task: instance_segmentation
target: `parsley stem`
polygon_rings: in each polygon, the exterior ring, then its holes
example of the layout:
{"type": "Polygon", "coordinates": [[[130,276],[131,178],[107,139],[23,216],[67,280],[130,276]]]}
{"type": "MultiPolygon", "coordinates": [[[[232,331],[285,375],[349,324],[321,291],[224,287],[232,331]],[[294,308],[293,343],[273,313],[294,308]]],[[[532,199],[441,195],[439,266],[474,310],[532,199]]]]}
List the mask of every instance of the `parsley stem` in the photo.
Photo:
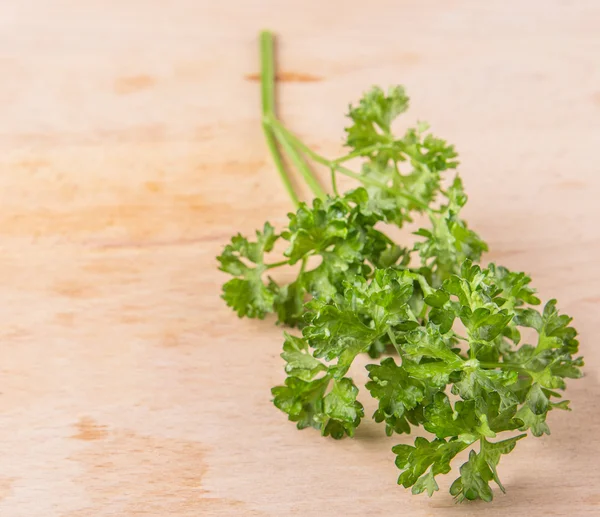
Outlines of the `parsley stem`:
{"type": "Polygon", "coordinates": [[[416,273],[412,273],[411,276],[415,279],[416,279],[425,297],[433,293],[433,290],[429,285],[427,281],[423,275],[416,273]]]}
{"type": "MultiPolygon", "coordinates": [[[[290,265],[290,263],[289,259],[286,259],[281,261],[269,264],[264,264],[264,269],[267,270],[279,267],[285,265],[290,265]]],[[[302,260],[301,266],[299,274],[300,276],[304,272],[306,265],[309,256],[305,256],[302,260]]]]}
{"type": "Polygon", "coordinates": [[[390,187],[384,183],[364,175],[359,174],[339,164],[337,160],[330,160],[318,154],[305,144],[296,136],[288,130],[275,118],[271,117],[268,122],[275,128],[278,135],[285,137],[288,141],[302,152],[308,155],[315,161],[330,168],[342,174],[352,178],[364,184],[376,186],[393,194],[407,199],[424,210],[429,210],[429,206],[416,198],[397,189],[390,187]]]}
{"type": "Polygon", "coordinates": [[[263,129],[266,142],[274,163],[286,190],[292,201],[295,207],[298,207],[300,202],[295,192],[285,169],[280,152],[279,151],[274,137],[271,131],[267,126],[263,124],[263,129]]]}
{"type": "Polygon", "coordinates": [[[391,144],[384,144],[379,143],[368,146],[356,151],[354,151],[332,161],[337,164],[339,164],[353,159],[358,157],[362,157],[368,155],[373,152],[383,150],[389,149],[393,149],[394,146],[391,144]]]}
{"type": "Polygon", "coordinates": [[[410,201],[417,206],[426,211],[429,211],[429,206],[411,195],[405,193],[396,188],[390,187],[384,183],[364,175],[358,174],[342,166],[332,162],[336,170],[337,171],[342,174],[355,179],[364,184],[370,184],[378,187],[400,197],[402,197],[410,201]]]}
{"type": "Polygon", "coordinates": [[[301,277],[305,270],[307,264],[308,258],[308,256],[306,256],[302,259],[301,266],[298,277],[301,277]]]}
{"type": "Polygon", "coordinates": [[[271,127],[280,144],[287,154],[294,165],[302,175],[305,181],[315,196],[322,199],[326,198],[326,194],[320,185],[302,156],[290,142],[286,135],[280,130],[281,124],[271,124],[271,127]]]}
{"type": "Polygon", "coordinates": [[[332,186],[333,191],[335,196],[339,196],[339,192],[337,186],[337,182],[336,171],[334,167],[331,167],[330,170],[332,186]]]}
{"type": "Polygon", "coordinates": [[[261,90],[263,121],[262,125],[266,143],[280,177],[287,192],[296,207],[299,205],[299,199],[293,188],[288,172],[287,172],[272,129],[264,120],[265,116],[275,116],[275,84],[274,55],[273,34],[268,31],[261,31],[260,36],[261,76],[261,90]]]}
{"type": "Polygon", "coordinates": [[[270,264],[264,264],[265,269],[267,270],[282,266],[288,264],[289,264],[289,260],[283,260],[278,262],[270,264]]]}
{"type": "Polygon", "coordinates": [[[336,166],[335,163],[323,157],[317,153],[305,144],[296,136],[292,133],[276,119],[272,118],[270,121],[272,125],[276,126],[291,143],[318,163],[319,163],[328,167],[336,166]]]}
{"type": "Polygon", "coordinates": [[[453,337],[459,340],[467,342],[469,341],[468,339],[460,335],[453,331],[451,331],[453,337]]]}
{"type": "Polygon", "coordinates": [[[523,366],[522,365],[507,363],[501,362],[503,363],[485,362],[480,362],[480,365],[485,368],[494,368],[518,370],[524,370],[523,366]]]}
{"type": "Polygon", "coordinates": [[[400,357],[403,358],[402,350],[400,346],[399,346],[391,329],[387,329],[387,334],[394,348],[400,357]]]}
{"type": "Polygon", "coordinates": [[[384,190],[391,192],[393,192],[393,189],[384,183],[369,177],[357,173],[345,167],[335,163],[332,164],[335,170],[344,175],[350,177],[359,181],[364,184],[376,186],[384,190]]]}
{"type": "Polygon", "coordinates": [[[394,335],[392,331],[388,327],[387,334],[394,347],[397,348],[398,346],[394,335]]]}

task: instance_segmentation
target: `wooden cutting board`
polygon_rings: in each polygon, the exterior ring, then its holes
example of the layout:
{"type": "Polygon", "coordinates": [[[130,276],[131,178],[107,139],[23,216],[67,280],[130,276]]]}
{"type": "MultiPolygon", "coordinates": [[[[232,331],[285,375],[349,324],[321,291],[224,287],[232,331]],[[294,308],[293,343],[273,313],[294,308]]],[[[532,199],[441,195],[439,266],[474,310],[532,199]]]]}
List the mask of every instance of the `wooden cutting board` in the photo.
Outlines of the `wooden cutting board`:
{"type": "MultiPolygon", "coordinates": [[[[2,316],[0,359],[0,515],[8,517],[155,516],[417,516],[600,515],[600,421],[597,332],[600,303],[600,221],[598,148],[600,141],[600,4],[595,0],[401,1],[159,0],[30,0],[3,3],[0,13],[0,309],[2,316]],[[426,120],[461,151],[461,170],[470,198],[466,217],[492,247],[487,259],[530,272],[543,298],[558,297],[560,308],[575,317],[587,361],[586,378],[569,386],[573,412],[550,415],[551,437],[524,440],[500,466],[507,495],[497,493],[493,504],[455,505],[447,492],[450,475],[434,498],[415,497],[397,485],[391,447],[412,437],[386,438],[382,428],[367,418],[355,439],[333,442],[309,430],[299,432],[271,405],[269,388],[282,380],[281,331],[268,321],[237,320],[218,298],[224,276],[216,271],[215,256],[233,232],[251,232],[267,219],[280,226],[291,207],[268,156],[259,127],[256,32],[265,26],[279,33],[281,115],[288,126],[328,156],[339,152],[346,105],[373,84],[404,83],[413,99],[407,121],[426,120]]],[[[359,366],[355,378],[365,380],[359,366]]]]}

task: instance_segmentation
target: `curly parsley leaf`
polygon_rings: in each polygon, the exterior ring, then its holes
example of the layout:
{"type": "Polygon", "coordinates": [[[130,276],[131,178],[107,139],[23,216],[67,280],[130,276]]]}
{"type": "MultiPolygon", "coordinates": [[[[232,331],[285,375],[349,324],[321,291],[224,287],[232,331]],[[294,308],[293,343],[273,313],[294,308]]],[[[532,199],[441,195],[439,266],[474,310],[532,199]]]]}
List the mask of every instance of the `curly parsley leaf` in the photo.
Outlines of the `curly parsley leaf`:
{"type": "Polygon", "coordinates": [[[336,439],[340,439],[346,434],[351,437],[360,423],[361,419],[364,415],[363,407],[361,403],[356,400],[358,390],[351,379],[347,378],[338,379],[333,381],[333,387],[330,393],[325,396],[324,401],[324,416],[321,430],[324,437],[330,435],[336,439]]]}
{"type": "Polygon", "coordinates": [[[358,390],[351,379],[347,378],[333,380],[326,374],[323,378],[307,381],[291,376],[286,378],[284,386],[277,386],[271,390],[274,397],[273,401],[276,407],[288,414],[289,421],[297,422],[298,429],[313,427],[320,430],[322,435],[340,439],[345,435],[353,436],[364,414],[362,404],[356,400],[358,390]],[[325,392],[332,383],[331,391],[325,392]]]}
{"type": "Polygon", "coordinates": [[[352,125],[346,128],[347,138],[345,144],[356,150],[361,150],[379,143],[389,143],[393,138],[391,134],[391,124],[396,117],[407,110],[409,105],[409,100],[402,86],[395,86],[390,88],[387,95],[380,87],[374,87],[363,95],[356,107],[350,106],[348,116],[352,121],[352,125]]]}
{"type": "Polygon", "coordinates": [[[311,150],[281,124],[274,113],[272,36],[264,32],[261,39],[264,60],[262,73],[263,125],[271,153],[296,207],[279,235],[268,222],[252,241],[237,234],[218,258],[221,270],[235,277],[223,285],[223,299],[241,316],[261,318],[275,311],[279,322],[302,328],[302,337],[286,334],[282,355],[287,376],[283,384],[272,389],[273,401],[299,428],[312,427],[333,438],[353,436],[364,415],[356,384],[348,376],[357,354],[366,353],[375,360],[390,350],[397,354],[368,365],[367,392],[379,402],[373,418],[385,424],[386,434],[409,433],[412,427],[423,426],[433,439],[417,438],[413,446],[401,444],[393,448],[400,473],[398,483],[430,496],[439,489],[435,476],[450,472],[453,458],[473,446],[450,491],[458,500],[493,499],[492,480],[504,491],[496,469],[502,455],[510,453],[525,434],[502,440],[497,435],[519,429],[537,436],[550,433],[546,415],[554,409],[569,410],[569,401],[561,398],[567,379],[582,377],[583,358],[576,356],[579,344],[570,317],[559,313],[555,299],[548,302],[540,313],[535,307],[541,303],[528,275],[491,264],[486,269],[477,264],[488,245],[460,217],[467,199],[459,176],[445,189],[443,173],[458,166],[455,147],[429,133],[424,122],[398,136],[392,130],[393,121],[408,109],[409,100],[402,86],[370,89],[349,111],[350,124],[346,129],[346,143],[351,152],[332,161],[311,150]],[[426,214],[430,224],[415,233],[422,238],[412,248],[395,242],[382,231],[386,225],[404,226],[417,213],[426,214]],[[317,197],[311,204],[299,202],[277,147],[278,142],[317,197]],[[303,160],[309,157],[331,169],[333,197],[326,195],[303,160]],[[281,266],[296,266],[295,278],[280,285],[266,272],[281,266]],[[336,174],[348,175],[362,185],[338,195],[336,174]],[[265,261],[279,237],[288,243],[281,260],[265,261]],[[346,168],[345,163],[357,158],[362,160],[360,174],[346,168]],[[535,330],[537,338],[529,342],[524,327],[535,330]],[[420,265],[415,267],[414,254],[420,257],[420,265]]]}
{"type": "MultiPolygon", "coordinates": [[[[394,446],[392,450],[396,457],[396,466],[402,471],[397,482],[407,488],[415,485],[427,470],[431,468],[429,476],[448,473],[451,469],[450,463],[455,456],[470,445],[469,441],[437,439],[430,441],[422,437],[417,437],[413,446],[403,444],[394,446]]],[[[425,485],[432,486],[431,482],[427,483],[423,479],[412,493],[422,493],[421,486],[425,485]]]]}
{"type": "Polygon", "coordinates": [[[372,396],[379,401],[379,405],[373,417],[376,422],[386,421],[386,433],[389,437],[394,433],[410,432],[410,423],[417,424],[413,410],[422,402],[426,395],[426,388],[419,380],[412,378],[406,370],[396,364],[393,358],[385,358],[380,365],[373,364],[367,365],[370,380],[365,386],[372,396]]]}
{"type": "Polygon", "coordinates": [[[464,192],[462,182],[458,176],[446,192],[447,204],[443,205],[438,212],[430,214],[431,229],[422,228],[415,233],[425,239],[416,244],[415,248],[419,253],[423,266],[430,268],[432,272],[434,285],[439,285],[452,274],[456,274],[465,260],[478,261],[481,257],[482,253],[488,249],[487,245],[473,230],[469,229],[466,222],[458,217],[462,208],[466,204],[467,198],[464,192]]]}
{"type": "Polygon", "coordinates": [[[329,384],[329,378],[325,377],[310,381],[306,381],[296,377],[290,376],[285,379],[285,385],[272,388],[273,402],[276,407],[288,415],[289,420],[297,423],[297,429],[303,429],[307,427],[321,428],[323,419],[323,400],[325,392],[329,384]]]}
{"type": "Polygon", "coordinates": [[[499,479],[496,468],[500,460],[501,455],[510,453],[514,448],[517,441],[527,436],[523,434],[512,438],[498,442],[490,442],[484,439],[481,440],[480,452],[476,453],[473,449],[470,453],[468,461],[460,467],[460,477],[455,480],[450,489],[450,493],[456,497],[459,502],[465,499],[471,500],[481,499],[489,503],[493,498],[493,492],[488,482],[494,480],[503,492],[506,492],[499,479]]]}
{"type": "Polygon", "coordinates": [[[283,352],[281,356],[286,362],[285,370],[288,375],[305,381],[309,381],[315,377],[318,373],[327,370],[326,366],[316,358],[311,355],[307,342],[304,339],[285,333],[285,341],[283,345],[283,352]]]}
{"type": "Polygon", "coordinates": [[[264,262],[265,253],[270,252],[279,236],[275,232],[274,228],[267,222],[264,226],[263,231],[256,231],[256,241],[250,241],[239,234],[233,237],[230,244],[225,247],[222,253],[218,258],[220,265],[219,269],[236,277],[224,284],[222,297],[228,305],[234,309],[240,317],[245,316],[263,319],[267,313],[273,312],[273,304],[275,300],[276,292],[272,287],[263,282],[262,275],[267,269],[264,262]]]}

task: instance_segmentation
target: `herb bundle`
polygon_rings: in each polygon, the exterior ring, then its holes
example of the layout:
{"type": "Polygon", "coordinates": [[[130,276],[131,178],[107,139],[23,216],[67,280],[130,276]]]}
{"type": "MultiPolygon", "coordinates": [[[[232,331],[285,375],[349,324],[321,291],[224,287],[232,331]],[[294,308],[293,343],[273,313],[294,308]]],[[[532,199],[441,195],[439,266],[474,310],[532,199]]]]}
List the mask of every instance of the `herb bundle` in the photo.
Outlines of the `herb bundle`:
{"type": "Polygon", "coordinates": [[[241,317],[261,318],[275,312],[279,323],[300,331],[285,334],[282,356],[287,376],[283,385],[272,388],[273,402],[300,429],[312,427],[335,439],[353,435],[365,414],[357,397],[359,390],[347,373],[358,354],[368,353],[373,360],[367,367],[369,380],[364,388],[379,402],[373,418],[385,425],[386,434],[407,433],[421,425],[432,438],[417,437],[413,446],[403,444],[392,447],[400,473],[398,483],[430,496],[438,489],[436,475],[449,473],[454,456],[471,449],[449,491],[458,499],[492,501],[491,480],[504,490],[496,470],[502,455],[510,453],[529,431],[534,437],[551,433],[545,419],[552,409],[570,409],[562,396],[566,378],[581,378],[582,357],[577,357],[578,343],[570,317],[560,314],[553,299],[537,310],[540,303],[527,275],[491,263],[486,267],[477,264],[488,247],[460,216],[467,199],[460,177],[443,178],[458,165],[455,148],[431,134],[424,123],[395,136],[391,123],[408,109],[409,100],[402,86],[384,90],[374,87],[349,109],[345,143],[350,152],[336,159],[327,159],[306,146],[279,121],[275,113],[273,39],[269,31],[261,34],[263,130],[272,158],[295,207],[284,230],[278,231],[267,222],[252,240],[236,234],[218,258],[221,270],[233,276],[223,286],[223,300],[241,317]],[[380,227],[403,226],[417,214],[425,215],[430,225],[415,232],[419,239],[414,246],[402,246],[388,237],[380,227]],[[300,202],[293,188],[282,151],[316,196],[311,203],[300,202]],[[331,195],[325,193],[309,168],[310,160],[331,170],[331,195]],[[270,276],[270,270],[297,265],[297,275],[290,283],[276,283],[270,276]],[[336,181],[338,175],[354,178],[358,186],[340,194],[336,181]],[[283,255],[272,257],[276,241],[287,241],[283,255]],[[346,167],[346,161],[362,159],[359,172],[346,167]],[[537,336],[530,344],[521,340],[523,329],[537,336]]]}

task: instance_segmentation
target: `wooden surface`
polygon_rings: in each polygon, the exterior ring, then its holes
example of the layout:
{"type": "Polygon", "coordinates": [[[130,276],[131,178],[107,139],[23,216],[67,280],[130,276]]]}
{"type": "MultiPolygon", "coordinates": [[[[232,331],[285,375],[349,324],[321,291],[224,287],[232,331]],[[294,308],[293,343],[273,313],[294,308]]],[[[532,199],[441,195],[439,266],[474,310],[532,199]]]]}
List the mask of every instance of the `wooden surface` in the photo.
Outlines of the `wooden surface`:
{"type": "MultiPolygon", "coordinates": [[[[0,10],[0,307],[0,515],[8,517],[155,516],[357,516],[600,515],[600,421],[597,330],[600,301],[600,170],[600,2],[477,0],[365,1],[127,0],[5,0],[0,10]],[[339,151],[346,105],[372,84],[405,83],[413,101],[408,120],[430,120],[436,133],[458,144],[469,202],[467,218],[492,246],[487,258],[531,273],[543,298],[558,297],[560,308],[575,317],[586,359],[586,378],[570,385],[573,412],[550,415],[551,437],[524,440],[499,466],[508,494],[497,493],[493,505],[455,505],[445,490],[454,477],[447,476],[434,498],[414,497],[397,485],[391,446],[413,437],[386,438],[382,429],[367,418],[354,440],[330,441],[309,430],[299,432],[271,405],[269,388],[282,380],[281,333],[271,322],[238,321],[218,298],[224,276],[216,271],[215,255],[233,232],[250,232],[266,219],[281,225],[291,206],[268,157],[259,128],[256,33],[265,26],[280,33],[281,115],[289,126],[328,156],[339,151]]],[[[353,373],[360,383],[365,377],[359,364],[353,373]]],[[[363,396],[368,415],[374,406],[363,396]]]]}

